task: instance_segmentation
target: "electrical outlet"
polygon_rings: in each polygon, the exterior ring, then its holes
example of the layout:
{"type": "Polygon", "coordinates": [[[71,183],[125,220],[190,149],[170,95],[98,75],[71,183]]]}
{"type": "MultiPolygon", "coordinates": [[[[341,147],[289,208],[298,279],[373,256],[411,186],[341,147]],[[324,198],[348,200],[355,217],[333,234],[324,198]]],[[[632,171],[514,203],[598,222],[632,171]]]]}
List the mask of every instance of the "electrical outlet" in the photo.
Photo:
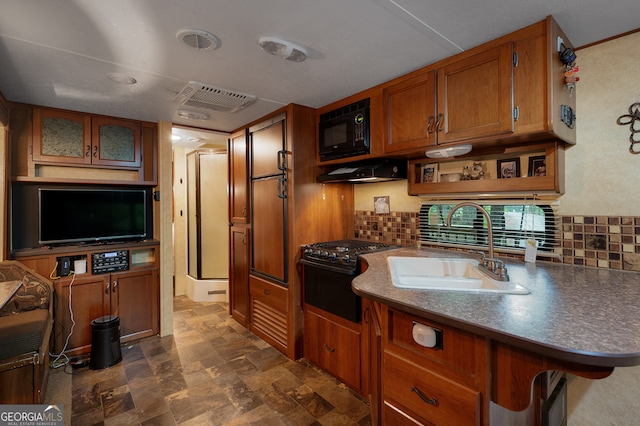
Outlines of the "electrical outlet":
{"type": "Polygon", "coordinates": [[[560,52],[563,50],[562,47],[562,46],[564,43],[563,39],[559,36],[557,38],[557,51],[560,52]]]}

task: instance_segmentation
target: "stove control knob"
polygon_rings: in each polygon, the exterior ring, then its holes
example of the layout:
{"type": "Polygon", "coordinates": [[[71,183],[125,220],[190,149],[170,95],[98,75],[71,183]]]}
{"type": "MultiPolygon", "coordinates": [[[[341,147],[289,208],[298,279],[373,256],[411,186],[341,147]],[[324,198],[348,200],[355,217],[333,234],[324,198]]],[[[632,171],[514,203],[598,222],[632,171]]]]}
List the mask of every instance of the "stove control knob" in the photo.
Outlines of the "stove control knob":
{"type": "Polygon", "coordinates": [[[323,251],[321,254],[321,257],[326,258],[330,257],[329,256],[329,253],[327,251],[323,251]]]}
{"type": "Polygon", "coordinates": [[[337,261],[337,254],[335,253],[330,253],[332,254],[328,257],[331,259],[335,261],[336,259],[337,261]]]}

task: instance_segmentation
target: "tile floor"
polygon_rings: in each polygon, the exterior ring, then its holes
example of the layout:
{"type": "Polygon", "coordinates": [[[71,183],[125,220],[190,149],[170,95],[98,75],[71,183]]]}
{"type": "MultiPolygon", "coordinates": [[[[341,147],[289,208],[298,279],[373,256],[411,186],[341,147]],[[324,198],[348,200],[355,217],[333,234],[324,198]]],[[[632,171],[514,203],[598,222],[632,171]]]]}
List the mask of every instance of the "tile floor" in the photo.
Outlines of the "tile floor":
{"type": "Polygon", "coordinates": [[[335,379],[304,360],[292,361],[234,321],[228,313],[228,306],[223,303],[196,303],[185,297],[177,297],[174,301],[174,336],[148,338],[122,346],[123,361],[114,366],[101,370],[92,370],[87,367],[74,369],[68,367],[51,370],[46,403],[65,405],[66,424],[79,425],[276,425],[370,425],[369,407],[365,400],[335,379]]]}

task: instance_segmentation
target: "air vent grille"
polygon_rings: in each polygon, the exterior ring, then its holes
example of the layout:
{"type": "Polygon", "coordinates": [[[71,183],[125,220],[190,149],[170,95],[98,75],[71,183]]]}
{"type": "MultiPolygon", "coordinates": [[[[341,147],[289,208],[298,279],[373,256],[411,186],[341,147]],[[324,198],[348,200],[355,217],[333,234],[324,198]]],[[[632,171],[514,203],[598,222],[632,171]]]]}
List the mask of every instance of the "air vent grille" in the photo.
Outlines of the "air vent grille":
{"type": "Polygon", "coordinates": [[[236,112],[255,102],[256,96],[231,91],[195,82],[189,82],[178,94],[174,99],[174,102],[183,105],[199,108],[231,113],[236,112]]]}

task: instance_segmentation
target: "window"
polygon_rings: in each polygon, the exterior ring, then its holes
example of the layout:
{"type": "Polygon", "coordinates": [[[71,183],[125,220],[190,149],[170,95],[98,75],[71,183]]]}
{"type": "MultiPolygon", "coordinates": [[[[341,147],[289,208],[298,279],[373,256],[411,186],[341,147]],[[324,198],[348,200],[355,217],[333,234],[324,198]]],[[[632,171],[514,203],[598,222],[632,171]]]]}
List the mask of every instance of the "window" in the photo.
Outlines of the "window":
{"type": "MultiPolygon", "coordinates": [[[[556,226],[554,213],[552,207],[548,205],[518,204],[486,204],[482,206],[487,210],[492,223],[494,248],[501,251],[524,252],[526,241],[531,238],[535,239],[538,251],[552,252],[556,242],[556,226]]],[[[452,215],[450,227],[445,226],[447,216],[456,204],[446,204],[435,203],[422,205],[419,217],[420,221],[420,244],[445,245],[463,245],[486,249],[488,241],[487,222],[483,214],[475,208],[470,206],[465,206],[458,209],[452,215]]]]}

